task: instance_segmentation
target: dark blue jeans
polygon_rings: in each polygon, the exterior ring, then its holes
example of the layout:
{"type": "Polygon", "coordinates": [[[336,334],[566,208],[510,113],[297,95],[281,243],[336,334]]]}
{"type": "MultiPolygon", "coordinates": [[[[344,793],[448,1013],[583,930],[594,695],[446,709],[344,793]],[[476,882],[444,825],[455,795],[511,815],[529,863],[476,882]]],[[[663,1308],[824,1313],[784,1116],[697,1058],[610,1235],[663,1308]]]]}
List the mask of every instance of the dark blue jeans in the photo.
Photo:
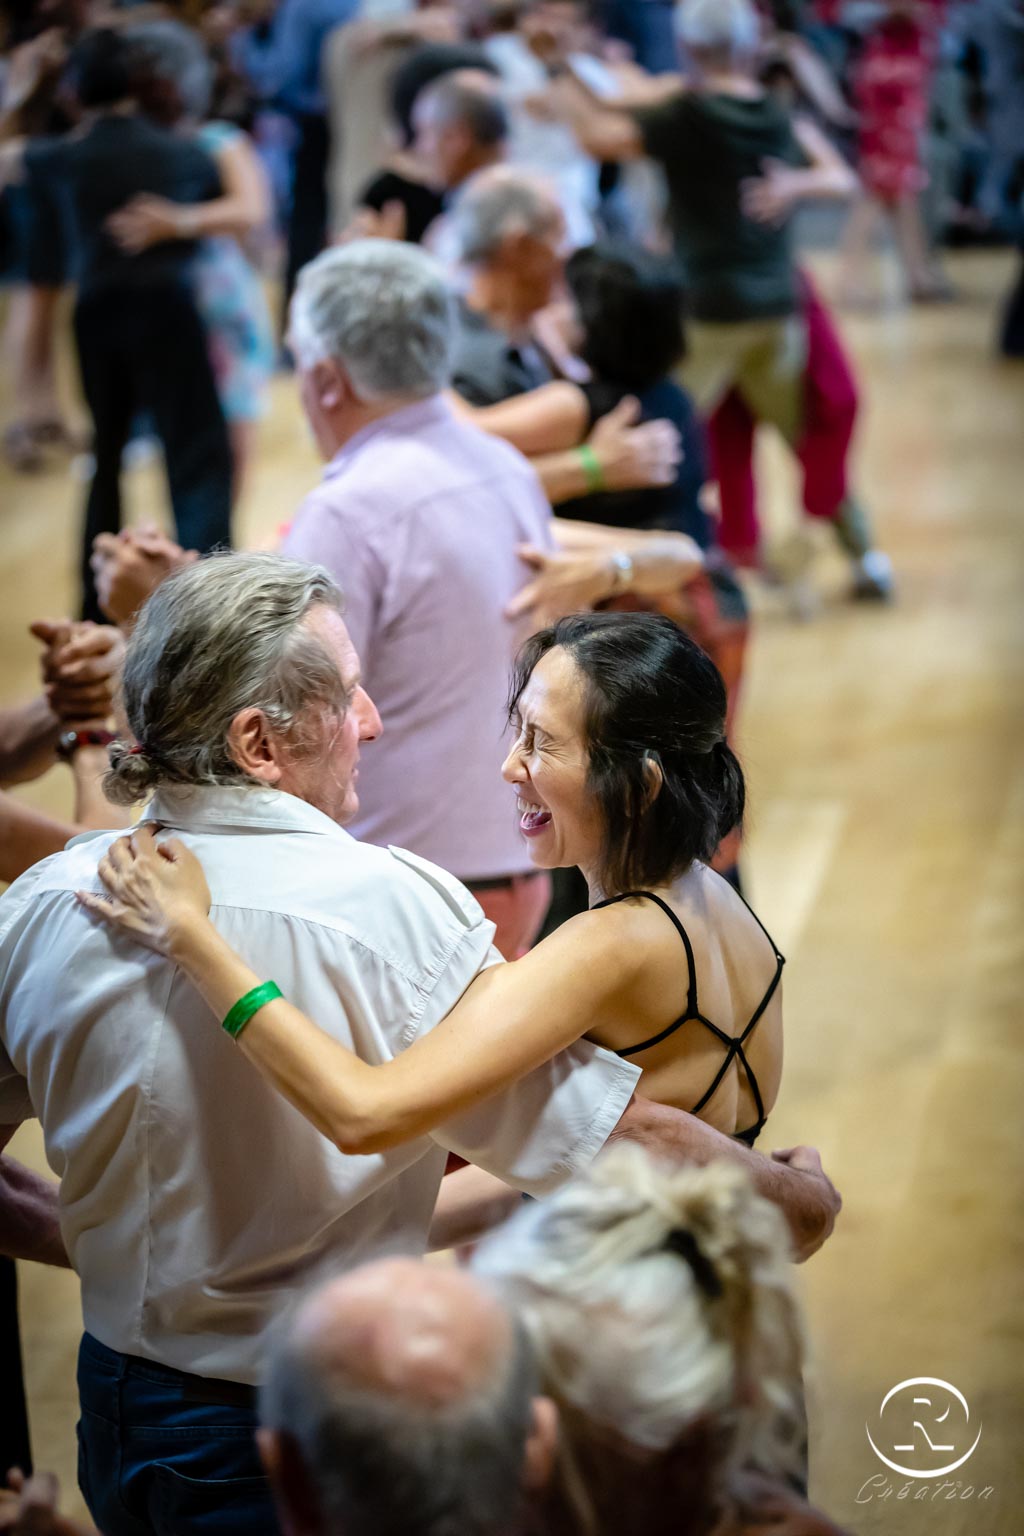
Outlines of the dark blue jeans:
{"type": "Polygon", "coordinates": [[[206,1382],[168,1367],[112,1351],[87,1333],[80,1348],[78,1370],[81,1416],[79,1424],[79,1482],[94,1521],[106,1536],[279,1536],[267,1479],[262,1473],[254,1437],[257,1418],[250,1391],[232,1384],[206,1382]]]}

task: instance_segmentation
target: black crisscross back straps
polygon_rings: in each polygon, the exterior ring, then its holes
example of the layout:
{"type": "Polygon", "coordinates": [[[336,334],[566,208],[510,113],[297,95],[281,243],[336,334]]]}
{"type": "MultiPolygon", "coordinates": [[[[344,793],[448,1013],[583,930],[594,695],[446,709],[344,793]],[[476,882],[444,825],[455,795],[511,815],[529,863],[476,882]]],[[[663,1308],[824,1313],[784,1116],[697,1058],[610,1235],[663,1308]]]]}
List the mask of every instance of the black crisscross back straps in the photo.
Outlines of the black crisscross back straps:
{"type": "Polygon", "coordinates": [[[649,899],[662,909],[676,928],[686,951],[689,978],[686,1011],[675,1021],[657,1034],[638,1044],[615,1052],[622,1058],[632,1057],[661,1043],[687,1023],[693,1021],[700,1023],[720,1040],[726,1048],[725,1058],[709,1087],[691,1112],[697,1115],[708,1104],[721,1083],[734,1059],[738,1061],[749,1085],[757,1108],[758,1118],[754,1125],[736,1134],[735,1138],[753,1146],[767,1119],[759,1086],[744,1047],[752,1032],[762,1017],[778,986],[785,960],[752,909],[744,902],[771,945],[776,959],[775,972],[762,999],[740,1035],[731,1037],[700,1012],[694,952],[689,936],[677,915],[662,898],[650,891],[635,890],[596,903],[597,908],[633,898],[649,899]]]}

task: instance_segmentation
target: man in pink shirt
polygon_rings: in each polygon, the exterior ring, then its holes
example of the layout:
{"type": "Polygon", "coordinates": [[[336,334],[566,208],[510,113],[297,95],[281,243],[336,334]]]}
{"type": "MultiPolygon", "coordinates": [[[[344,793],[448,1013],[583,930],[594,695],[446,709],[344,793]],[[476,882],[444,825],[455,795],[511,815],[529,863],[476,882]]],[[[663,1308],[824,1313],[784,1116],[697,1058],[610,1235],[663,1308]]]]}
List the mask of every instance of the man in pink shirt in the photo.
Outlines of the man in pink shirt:
{"type": "Polygon", "coordinates": [[[346,594],[345,622],[385,725],[373,777],[360,787],[360,815],[350,830],[363,841],[406,848],[453,872],[472,890],[497,928],[496,944],[511,959],[529,947],[541,925],[549,898],[549,876],[532,869],[517,824],[513,798],[499,774],[505,731],[504,703],[511,659],[524,633],[503,614],[528,574],[516,546],[551,547],[551,511],[530,464],[514,449],[455,416],[441,393],[448,384],[453,304],[440,268],[423,250],[400,243],[364,241],[325,253],[303,271],[292,304],[289,341],[296,360],[301,401],[327,466],[323,482],[303,501],[282,547],[287,555],[326,566],[346,594]]]}

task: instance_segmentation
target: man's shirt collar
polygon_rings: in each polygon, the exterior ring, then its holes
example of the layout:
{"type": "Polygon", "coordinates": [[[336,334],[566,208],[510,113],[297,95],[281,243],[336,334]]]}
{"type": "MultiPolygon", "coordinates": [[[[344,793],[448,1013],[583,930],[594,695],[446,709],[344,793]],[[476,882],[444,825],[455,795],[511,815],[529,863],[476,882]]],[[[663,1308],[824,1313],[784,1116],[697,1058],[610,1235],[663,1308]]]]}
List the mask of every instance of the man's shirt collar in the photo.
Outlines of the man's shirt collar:
{"type": "Polygon", "coordinates": [[[281,832],[304,832],[348,839],[349,835],[323,812],[294,796],[269,787],[254,785],[204,786],[163,785],[156,793],[140,819],[142,823],[155,821],[170,828],[190,832],[208,832],[248,829],[281,832]]]}
{"type": "Polygon", "coordinates": [[[352,436],[338,451],[325,467],[324,478],[329,479],[343,470],[353,455],[376,437],[413,435],[423,429],[454,419],[452,409],[442,394],[435,394],[425,399],[400,408],[370,423],[352,436]]]}

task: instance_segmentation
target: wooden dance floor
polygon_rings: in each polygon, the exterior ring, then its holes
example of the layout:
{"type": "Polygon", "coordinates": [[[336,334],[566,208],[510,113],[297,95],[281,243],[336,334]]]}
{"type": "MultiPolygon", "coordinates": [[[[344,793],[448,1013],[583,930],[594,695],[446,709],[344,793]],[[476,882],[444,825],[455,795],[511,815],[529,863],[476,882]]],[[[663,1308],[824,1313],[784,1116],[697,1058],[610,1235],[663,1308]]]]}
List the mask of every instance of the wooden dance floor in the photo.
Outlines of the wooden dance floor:
{"type": "MultiPolygon", "coordinates": [[[[959,303],[853,319],[844,325],[860,367],[865,399],[857,457],[859,484],[898,572],[899,603],[887,609],[843,602],[844,571],[825,539],[814,577],[824,600],[811,622],[795,622],[772,592],[755,593],[758,619],[740,726],[752,797],[746,865],[753,902],[786,955],[787,1045],[782,1097],[763,1139],[767,1146],[817,1145],[846,1202],[834,1239],[800,1274],[809,1323],[812,1495],[838,1522],[858,1532],[914,1536],[980,1536],[1024,1530],[1021,1277],[1024,1272],[1024,1063],[1021,1050],[1024,944],[1020,872],[1024,841],[1024,756],[1022,749],[1024,368],[993,357],[994,316],[1013,269],[1007,254],[968,253],[949,261],[959,303]],[[947,1478],[912,1483],[879,1462],[866,1437],[890,1389],[914,1377],[953,1383],[969,1404],[973,1456],[947,1478]]],[[[35,687],[35,644],[25,632],[30,619],[67,612],[71,601],[81,488],[57,465],[50,474],[0,478],[4,550],[0,620],[0,700],[16,701],[35,687]]],[[[75,1277],[26,1265],[21,1274],[23,1326],[37,1462],[58,1470],[74,1510],[74,1359],[80,1325],[75,1277]]],[[[269,542],[319,472],[290,379],[275,380],[272,407],[238,527],[239,542],[269,542]]],[[[764,448],[770,526],[781,534],[792,519],[792,469],[771,443],[764,448]]],[[[59,771],[18,793],[39,806],[70,812],[68,776],[59,771]]],[[[163,504],[157,477],[147,468],[130,476],[132,516],[151,514],[163,504]]],[[[37,1129],[26,1126],[13,1141],[14,1154],[43,1167],[37,1129]]]]}

